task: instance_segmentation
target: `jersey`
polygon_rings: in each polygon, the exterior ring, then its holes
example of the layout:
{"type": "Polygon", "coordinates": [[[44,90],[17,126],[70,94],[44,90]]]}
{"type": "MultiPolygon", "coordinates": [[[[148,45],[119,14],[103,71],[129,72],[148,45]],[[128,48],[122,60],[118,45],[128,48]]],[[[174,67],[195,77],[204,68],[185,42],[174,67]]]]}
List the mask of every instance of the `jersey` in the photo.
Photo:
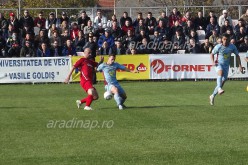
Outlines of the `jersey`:
{"type": "Polygon", "coordinates": [[[115,62],[113,63],[110,65],[109,65],[105,63],[100,64],[97,69],[97,71],[103,72],[105,80],[108,84],[118,84],[118,82],[116,78],[116,70],[120,69],[121,70],[125,70],[126,67],[122,65],[121,65],[118,63],[115,62]]]}
{"type": "Polygon", "coordinates": [[[81,81],[91,81],[92,83],[93,79],[94,68],[97,67],[98,63],[92,60],[84,58],[82,58],[78,60],[74,65],[75,68],[79,68],[81,72],[80,77],[81,81]]]}
{"type": "Polygon", "coordinates": [[[219,45],[216,45],[212,51],[212,54],[217,54],[218,56],[218,65],[222,65],[228,67],[229,67],[230,63],[231,55],[233,52],[237,57],[239,53],[236,46],[232,44],[230,44],[226,47],[221,44],[217,44],[219,45]]]}

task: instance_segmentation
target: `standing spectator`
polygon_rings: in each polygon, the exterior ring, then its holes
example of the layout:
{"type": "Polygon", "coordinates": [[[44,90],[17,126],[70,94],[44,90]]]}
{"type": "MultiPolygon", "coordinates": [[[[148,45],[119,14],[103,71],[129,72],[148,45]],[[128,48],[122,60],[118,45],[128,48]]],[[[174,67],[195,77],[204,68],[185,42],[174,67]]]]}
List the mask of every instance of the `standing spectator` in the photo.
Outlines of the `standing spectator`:
{"type": "Polygon", "coordinates": [[[248,30],[248,28],[246,28],[245,26],[245,22],[244,19],[241,18],[238,20],[238,24],[234,27],[234,33],[236,34],[240,32],[240,27],[245,27],[245,32],[248,32],[247,30],[248,30]]]}
{"type": "Polygon", "coordinates": [[[143,21],[143,16],[141,12],[139,12],[136,19],[133,21],[133,27],[135,28],[139,25],[139,21],[142,19],[143,21]]]}
{"type": "Polygon", "coordinates": [[[97,43],[93,41],[93,35],[89,35],[88,39],[88,43],[87,41],[83,48],[85,50],[87,48],[88,48],[92,51],[91,55],[93,59],[94,58],[96,57],[97,47],[97,43]]]}
{"type": "Polygon", "coordinates": [[[181,15],[177,8],[175,8],[177,7],[173,8],[172,12],[169,17],[169,24],[171,28],[173,25],[175,25],[175,23],[177,20],[180,25],[181,23],[181,15]]]}
{"type": "Polygon", "coordinates": [[[51,56],[54,57],[62,56],[62,47],[58,45],[60,44],[55,40],[52,45],[51,48],[51,56]]]}
{"type": "Polygon", "coordinates": [[[215,30],[216,30],[217,34],[219,34],[219,27],[217,23],[215,21],[214,17],[212,17],[210,18],[210,22],[207,26],[206,31],[206,38],[210,38],[208,37],[212,35],[212,31],[215,30]]]}
{"type": "Polygon", "coordinates": [[[189,22],[187,21],[191,21],[193,24],[194,20],[193,17],[191,15],[190,11],[186,11],[185,15],[183,16],[181,22],[182,26],[184,26],[189,22]]]}
{"type": "Polygon", "coordinates": [[[20,57],[21,47],[19,43],[18,42],[14,42],[11,47],[8,51],[8,57],[11,57],[9,58],[14,57],[20,57]]]}
{"type": "MultiPolygon", "coordinates": [[[[8,15],[10,16],[8,22],[10,26],[11,24],[11,31],[16,31],[19,35],[20,31],[21,25],[20,26],[19,20],[18,20],[13,12],[12,12],[8,15]]],[[[10,32],[10,29],[9,30],[10,32]]]]}
{"type": "Polygon", "coordinates": [[[157,25],[157,22],[155,18],[153,17],[151,12],[148,12],[147,17],[145,20],[145,25],[147,26],[149,34],[153,35],[152,34],[154,33],[154,29],[157,25]]]}
{"type": "Polygon", "coordinates": [[[1,12],[0,14],[0,29],[2,32],[3,38],[6,39],[8,38],[8,27],[9,23],[8,22],[4,17],[4,16],[1,12]]]}
{"type": "Polygon", "coordinates": [[[241,17],[244,21],[247,26],[248,24],[248,10],[247,8],[245,15],[244,13],[241,17]]]}
{"type": "Polygon", "coordinates": [[[127,34],[128,29],[129,30],[134,31],[134,27],[132,26],[130,21],[128,20],[127,19],[124,26],[122,26],[122,30],[123,34],[127,34]]]}
{"type": "Polygon", "coordinates": [[[43,42],[42,44],[41,42],[41,46],[37,51],[37,57],[51,57],[52,56],[51,51],[47,46],[47,44],[43,42]]]}
{"type": "Polygon", "coordinates": [[[90,32],[95,33],[95,30],[92,24],[92,22],[90,19],[87,23],[87,26],[85,26],[83,31],[84,31],[85,38],[88,38],[88,36],[90,32]]]}
{"type": "Polygon", "coordinates": [[[231,30],[232,32],[233,30],[233,29],[229,22],[228,18],[227,20],[224,21],[224,25],[220,27],[220,33],[221,35],[225,33],[226,33],[227,29],[231,30]]]}
{"type": "Polygon", "coordinates": [[[99,40],[98,41],[98,47],[102,47],[102,44],[106,41],[107,42],[109,47],[113,47],[114,45],[114,39],[111,34],[109,29],[105,29],[105,31],[104,35],[100,36],[99,40]]]}
{"type": "Polygon", "coordinates": [[[218,23],[221,28],[225,23],[225,20],[228,20],[230,25],[232,25],[232,20],[230,16],[228,16],[228,14],[227,10],[223,10],[222,14],[223,13],[224,14],[220,16],[219,19],[218,23]]]}
{"type": "Polygon", "coordinates": [[[240,43],[239,50],[241,52],[247,52],[248,50],[248,36],[247,34],[244,38],[244,41],[241,45],[240,43]]]}
{"type": "Polygon", "coordinates": [[[209,15],[206,19],[207,19],[207,26],[210,22],[210,19],[213,18],[215,23],[218,24],[218,20],[217,17],[213,11],[211,11],[210,10],[209,15]]]}
{"type": "Polygon", "coordinates": [[[164,26],[167,27],[169,27],[169,19],[166,15],[166,12],[164,11],[162,11],[160,16],[158,18],[158,24],[160,20],[161,21],[162,21],[164,26]]]}
{"type": "Polygon", "coordinates": [[[204,43],[201,44],[201,53],[207,53],[208,54],[212,52],[213,48],[214,47],[212,43],[209,42],[209,39],[205,39],[204,43]]]}
{"type": "Polygon", "coordinates": [[[68,39],[66,42],[66,45],[64,47],[62,51],[62,55],[65,56],[70,56],[68,55],[76,56],[76,50],[74,46],[72,44],[71,40],[68,39]]]}
{"type": "Polygon", "coordinates": [[[23,28],[26,23],[32,30],[34,27],[34,21],[30,14],[29,15],[29,11],[28,10],[24,10],[24,16],[20,18],[21,29],[22,28],[23,28]]]}
{"type": "Polygon", "coordinates": [[[37,27],[42,28],[40,29],[45,29],[46,20],[43,16],[44,12],[43,14],[43,11],[42,11],[38,13],[38,17],[35,18],[34,22],[34,26],[37,27]],[[38,25],[39,23],[40,25],[41,26],[38,25]]]}
{"type": "Polygon", "coordinates": [[[101,10],[98,10],[97,13],[97,15],[94,20],[94,26],[95,30],[99,33],[103,33],[104,30],[107,26],[107,19],[104,15],[103,17],[101,10]]]}
{"type": "Polygon", "coordinates": [[[26,45],[21,48],[20,57],[35,57],[36,55],[34,48],[32,47],[30,41],[26,41],[25,44],[26,45]]]}
{"type": "Polygon", "coordinates": [[[78,27],[77,23],[73,23],[72,28],[70,32],[70,36],[72,41],[74,42],[75,40],[78,36],[78,34],[80,30],[78,27]]]}
{"type": "Polygon", "coordinates": [[[120,18],[120,25],[121,27],[125,25],[125,22],[128,20],[131,24],[132,22],[132,21],[131,17],[129,17],[127,12],[126,11],[122,14],[124,15],[120,18]]]}
{"type": "Polygon", "coordinates": [[[56,41],[59,47],[60,46],[61,48],[62,44],[62,41],[60,36],[59,35],[58,31],[54,31],[50,39],[50,43],[54,43],[56,41]]]}
{"type": "Polygon", "coordinates": [[[125,48],[123,47],[121,41],[117,40],[116,43],[115,47],[113,49],[113,53],[116,55],[124,55],[126,52],[125,48]]]}
{"type": "Polygon", "coordinates": [[[195,23],[196,30],[205,30],[208,23],[207,22],[206,18],[202,16],[204,15],[203,14],[202,11],[198,11],[198,14],[194,21],[194,25],[195,23]]]}
{"type": "Polygon", "coordinates": [[[213,29],[212,32],[212,34],[209,38],[209,42],[215,46],[219,43],[217,42],[219,38],[220,38],[218,32],[217,34],[217,30],[213,29]]]}
{"type": "Polygon", "coordinates": [[[81,13],[81,17],[78,18],[77,23],[78,21],[78,25],[82,31],[83,29],[84,31],[84,27],[87,26],[89,19],[90,21],[90,17],[88,17],[88,14],[87,16],[86,11],[84,11],[81,13]]]}
{"type": "Polygon", "coordinates": [[[51,12],[50,14],[49,12],[49,16],[47,20],[46,21],[46,25],[45,26],[47,30],[51,28],[52,24],[55,24],[58,29],[59,27],[59,20],[55,17],[55,13],[51,12]]]}

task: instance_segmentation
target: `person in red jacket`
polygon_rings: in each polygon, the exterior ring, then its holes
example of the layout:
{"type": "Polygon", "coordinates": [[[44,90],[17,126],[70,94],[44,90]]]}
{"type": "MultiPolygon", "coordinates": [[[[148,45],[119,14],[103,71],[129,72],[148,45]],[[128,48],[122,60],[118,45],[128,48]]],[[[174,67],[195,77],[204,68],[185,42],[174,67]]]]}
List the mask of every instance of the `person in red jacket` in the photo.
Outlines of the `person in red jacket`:
{"type": "Polygon", "coordinates": [[[78,36],[79,31],[80,31],[78,27],[78,24],[77,23],[73,23],[72,28],[70,32],[70,37],[73,42],[78,36]]]}
{"type": "Polygon", "coordinates": [[[125,24],[126,25],[122,26],[122,30],[124,35],[127,34],[128,29],[129,30],[134,31],[134,29],[130,21],[128,19],[127,21],[126,19],[125,24]]]}
{"type": "Polygon", "coordinates": [[[179,11],[178,11],[176,7],[174,8],[173,9],[173,10],[170,16],[169,17],[169,24],[171,28],[177,20],[179,23],[180,25],[181,23],[181,15],[179,11]]]}

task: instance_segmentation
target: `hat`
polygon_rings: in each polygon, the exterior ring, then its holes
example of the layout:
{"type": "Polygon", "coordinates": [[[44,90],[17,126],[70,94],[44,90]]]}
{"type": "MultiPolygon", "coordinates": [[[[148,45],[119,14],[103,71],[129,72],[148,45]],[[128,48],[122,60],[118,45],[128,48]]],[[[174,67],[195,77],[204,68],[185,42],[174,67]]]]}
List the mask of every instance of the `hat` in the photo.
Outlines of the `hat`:
{"type": "Polygon", "coordinates": [[[54,12],[50,12],[49,15],[55,15],[54,12]]]}
{"type": "Polygon", "coordinates": [[[12,11],[9,15],[9,16],[13,16],[14,18],[15,15],[12,11]]]}
{"type": "Polygon", "coordinates": [[[244,39],[248,39],[248,35],[247,34],[244,38],[244,39]]]}
{"type": "Polygon", "coordinates": [[[227,13],[227,10],[223,10],[223,14],[227,13]]]}

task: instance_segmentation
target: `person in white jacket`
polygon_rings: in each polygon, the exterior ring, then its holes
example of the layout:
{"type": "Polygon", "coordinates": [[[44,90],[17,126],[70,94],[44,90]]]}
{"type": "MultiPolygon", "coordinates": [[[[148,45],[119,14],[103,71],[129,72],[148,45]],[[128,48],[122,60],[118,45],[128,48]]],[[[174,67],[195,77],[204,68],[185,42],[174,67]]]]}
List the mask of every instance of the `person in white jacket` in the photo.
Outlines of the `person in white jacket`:
{"type": "Polygon", "coordinates": [[[228,20],[230,25],[232,26],[233,24],[232,25],[232,20],[230,16],[228,16],[228,14],[227,10],[223,10],[222,14],[223,13],[224,14],[220,16],[219,19],[218,23],[221,28],[224,24],[225,22],[225,20],[228,20]]]}
{"type": "Polygon", "coordinates": [[[97,15],[94,20],[94,25],[95,29],[103,29],[107,27],[107,18],[106,17],[102,15],[101,10],[98,10],[97,13],[97,15]]]}

